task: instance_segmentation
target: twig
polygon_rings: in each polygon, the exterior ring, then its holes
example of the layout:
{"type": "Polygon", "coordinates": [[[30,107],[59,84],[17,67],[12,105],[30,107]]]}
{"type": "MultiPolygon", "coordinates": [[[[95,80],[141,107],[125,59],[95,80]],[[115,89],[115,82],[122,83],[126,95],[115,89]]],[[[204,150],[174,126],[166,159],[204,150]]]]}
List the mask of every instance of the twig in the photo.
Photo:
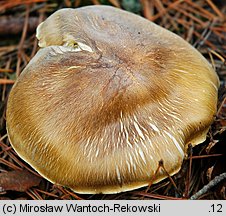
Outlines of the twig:
{"type": "Polygon", "coordinates": [[[190,5],[190,6],[195,8],[202,12],[204,14],[210,18],[208,19],[215,19],[216,17],[216,16],[207,10],[203,8],[197,4],[190,0],[185,0],[186,3],[190,5]]]}
{"type": "Polygon", "coordinates": [[[214,157],[219,157],[224,155],[222,154],[213,154],[211,155],[206,155],[194,156],[188,158],[193,160],[194,159],[200,159],[214,157]]]}
{"type": "MultiPolygon", "coordinates": [[[[5,16],[1,16],[0,23],[0,35],[11,35],[19,34],[23,31],[24,21],[25,23],[25,18],[21,17],[5,16]]],[[[28,32],[34,32],[38,24],[38,18],[36,17],[30,17],[28,20],[28,32]]]]}
{"type": "Polygon", "coordinates": [[[216,71],[216,67],[213,56],[211,52],[208,52],[210,58],[211,64],[214,70],[215,71],[216,71]]]}
{"type": "Polygon", "coordinates": [[[143,192],[138,192],[134,194],[140,195],[144,197],[148,197],[156,199],[167,200],[184,200],[184,198],[180,198],[169,196],[154,194],[147,193],[143,192]]]}
{"type": "Polygon", "coordinates": [[[4,79],[0,79],[0,85],[5,84],[14,84],[15,80],[4,79]]]}
{"type": "MultiPolygon", "coordinates": [[[[210,20],[210,16],[205,13],[203,13],[199,10],[193,7],[185,5],[186,4],[181,4],[181,8],[186,11],[190,13],[195,14],[195,15],[200,17],[201,19],[206,18],[204,19],[210,20]]],[[[212,21],[214,18],[211,18],[212,21]]]]}
{"type": "Polygon", "coordinates": [[[38,200],[35,194],[33,194],[33,192],[29,190],[27,190],[26,193],[27,194],[34,200],[38,200]]]}
{"type": "Polygon", "coordinates": [[[112,5],[116,7],[121,8],[120,4],[118,0],[109,0],[109,1],[112,5]]]}
{"type": "MultiPolygon", "coordinates": [[[[31,194],[34,195],[35,199],[36,201],[36,199],[39,200],[43,200],[43,199],[38,192],[38,191],[32,189],[28,189],[27,191],[30,196],[31,194]]],[[[31,196],[32,198],[34,197],[32,196],[31,196]]]]}
{"type": "Polygon", "coordinates": [[[216,21],[213,21],[209,23],[207,27],[206,27],[202,33],[200,38],[198,38],[200,39],[196,41],[193,45],[195,48],[197,45],[197,49],[198,48],[204,44],[205,42],[206,41],[207,41],[210,36],[212,32],[210,29],[211,26],[214,26],[215,22],[216,21]]]}
{"type": "MultiPolygon", "coordinates": [[[[164,14],[166,15],[162,17],[163,25],[166,26],[168,26],[165,24],[170,23],[171,23],[171,25],[175,28],[173,29],[178,30],[178,27],[176,23],[172,18],[168,12],[164,14]]],[[[160,0],[153,1],[155,2],[155,5],[159,12],[162,13],[166,10],[163,4],[160,0]]]]}
{"type": "Polygon", "coordinates": [[[4,69],[0,68],[0,73],[6,73],[4,72],[10,73],[15,72],[11,69],[4,69]]]}
{"type": "Polygon", "coordinates": [[[84,199],[80,197],[76,194],[66,189],[64,189],[66,192],[67,193],[71,195],[71,196],[77,200],[84,200],[84,199]]]}
{"type": "Polygon", "coordinates": [[[225,58],[215,51],[214,50],[210,50],[210,53],[214,54],[217,58],[218,56],[218,60],[219,58],[224,64],[226,60],[225,59],[225,58]]]}
{"type": "Polygon", "coordinates": [[[65,5],[68,7],[72,7],[72,4],[70,0],[64,0],[65,5]]]}
{"type": "Polygon", "coordinates": [[[170,181],[173,185],[177,192],[180,194],[180,192],[173,179],[165,168],[163,161],[162,159],[159,163],[161,164],[161,166],[167,175],[170,181]]]}
{"type": "Polygon", "coordinates": [[[23,169],[10,162],[2,158],[0,158],[0,164],[3,164],[15,170],[21,170],[23,169]]]}
{"type": "Polygon", "coordinates": [[[21,57],[23,49],[23,45],[27,34],[28,27],[28,23],[30,11],[30,7],[28,6],[27,5],[26,11],[25,20],[23,29],[21,38],[20,42],[18,46],[18,59],[16,67],[16,73],[17,77],[19,76],[20,72],[21,57]]]}
{"type": "Polygon", "coordinates": [[[171,4],[166,8],[162,11],[153,16],[153,17],[149,20],[154,21],[159,18],[163,16],[164,14],[165,16],[165,12],[166,14],[169,10],[174,8],[178,6],[177,5],[181,4],[183,1],[177,1],[171,4]]]}
{"type": "Polygon", "coordinates": [[[147,193],[152,185],[154,181],[156,178],[157,174],[158,174],[161,167],[161,163],[159,162],[158,166],[151,180],[148,185],[147,190],[146,188],[145,193],[147,193]]]}
{"type": "Polygon", "coordinates": [[[209,5],[219,17],[223,20],[224,18],[224,16],[215,4],[210,0],[206,0],[209,5]]]}
{"type": "Polygon", "coordinates": [[[199,23],[203,28],[206,27],[207,24],[204,22],[200,20],[200,19],[188,12],[183,10],[183,9],[180,8],[182,7],[175,7],[175,11],[176,10],[183,14],[188,18],[192,19],[195,23],[199,23]]]}
{"type": "Polygon", "coordinates": [[[141,3],[143,7],[142,6],[143,10],[143,13],[144,17],[145,17],[150,20],[151,20],[154,13],[154,6],[152,1],[144,0],[140,0],[141,3]]]}
{"type": "Polygon", "coordinates": [[[53,197],[58,198],[58,196],[49,192],[41,190],[42,189],[35,188],[34,190],[41,193],[46,195],[49,196],[53,197]]]}
{"type": "MultiPolygon", "coordinates": [[[[204,41],[204,38],[201,34],[194,30],[193,33],[200,41],[200,37],[202,40],[202,42],[209,46],[211,49],[216,50],[216,48],[211,42],[207,40],[207,37],[204,41]]],[[[190,28],[189,24],[182,19],[177,19],[177,22],[184,26],[185,28],[189,30],[190,28]]]]}
{"type": "Polygon", "coordinates": [[[189,161],[189,167],[186,180],[185,187],[185,198],[188,198],[189,196],[189,192],[191,179],[192,167],[192,162],[193,156],[192,145],[190,144],[188,145],[189,161]]]}
{"type": "Polygon", "coordinates": [[[20,5],[29,4],[43,2],[47,1],[45,0],[21,0],[13,1],[9,0],[11,1],[6,1],[2,3],[0,3],[0,11],[4,11],[4,10],[20,5]]]}
{"type": "Polygon", "coordinates": [[[78,7],[80,5],[81,1],[82,0],[75,0],[74,3],[74,7],[78,7]]]}
{"type": "Polygon", "coordinates": [[[100,5],[101,3],[100,4],[99,0],[92,0],[92,3],[95,5],[100,5]]]}
{"type": "Polygon", "coordinates": [[[215,186],[223,180],[226,179],[226,172],[224,173],[223,173],[218,176],[217,176],[206,185],[200,190],[197,193],[190,197],[190,200],[195,200],[199,198],[199,197],[203,195],[207,192],[213,187],[215,186]]]}
{"type": "Polygon", "coordinates": [[[185,40],[189,42],[192,41],[193,36],[194,32],[194,28],[195,28],[193,20],[190,20],[190,24],[189,22],[190,28],[188,28],[187,33],[187,35],[185,39],[187,39],[185,40]]]}

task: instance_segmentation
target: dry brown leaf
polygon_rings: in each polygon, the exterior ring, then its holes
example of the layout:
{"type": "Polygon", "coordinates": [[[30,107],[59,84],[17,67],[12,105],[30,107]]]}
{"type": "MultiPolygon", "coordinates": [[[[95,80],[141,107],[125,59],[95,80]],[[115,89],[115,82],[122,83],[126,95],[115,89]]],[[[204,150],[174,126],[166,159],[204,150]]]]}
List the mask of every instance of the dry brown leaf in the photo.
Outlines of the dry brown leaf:
{"type": "Polygon", "coordinates": [[[0,190],[1,192],[9,190],[23,192],[30,188],[30,187],[39,185],[41,178],[37,176],[36,176],[29,172],[25,170],[14,170],[16,171],[12,171],[5,173],[0,173],[0,190]]]}
{"type": "Polygon", "coordinates": [[[207,169],[207,173],[206,174],[208,181],[211,181],[212,177],[212,173],[214,168],[214,166],[211,166],[211,167],[207,169]]]}

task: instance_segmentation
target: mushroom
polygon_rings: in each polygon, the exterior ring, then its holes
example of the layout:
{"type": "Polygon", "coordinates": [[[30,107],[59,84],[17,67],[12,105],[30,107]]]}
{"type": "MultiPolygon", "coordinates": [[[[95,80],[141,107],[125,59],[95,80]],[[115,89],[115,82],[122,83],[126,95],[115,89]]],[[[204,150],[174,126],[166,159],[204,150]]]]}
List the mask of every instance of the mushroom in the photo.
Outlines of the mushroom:
{"type": "MultiPolygon", "coordinates": [[[[137,15],[108,6],[88,6],[76,9],[61,9],[53,14],[37,27],[37,33],[40,49],[21,74],[10,92],[7,110],[7,129],[10,142],[17,153],[22,158],[43,176],[50,181],[56,184],[66,186],[79,193],[116,193],[135,189],[148,185],[158,167],[158,161],[163,160],[165,168],[171,176],[180,170],[188,144],[196,145],[204,141],[215,114],[219,81],[215,72],[207,61],[198,51],[177,35],[137,15]]],[[[160,170],[154,180],[154,184],[167,177],[166,173],[160,170]]]]}

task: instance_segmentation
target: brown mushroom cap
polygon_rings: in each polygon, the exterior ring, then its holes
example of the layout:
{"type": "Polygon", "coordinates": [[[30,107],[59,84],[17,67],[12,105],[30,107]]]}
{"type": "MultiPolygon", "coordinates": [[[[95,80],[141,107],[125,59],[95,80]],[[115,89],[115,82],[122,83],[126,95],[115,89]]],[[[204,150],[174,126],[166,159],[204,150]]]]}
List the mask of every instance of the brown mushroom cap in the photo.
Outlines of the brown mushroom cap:
{"type": "MultiPolygon", "coordinates": [[[[41,48],[24,70],[13,87],[8,100],[7,117],[7,130],[12,145],[18,154],[41,174],[52,182],[69,187],[78,193],[114,193],[130,190],[148,185],[158,166],[158,162],[162,159],[167,172],[172,175],[179,171],[188,144],[196,145],[204,141],[208,130],[216,111],[218,81],[218,77],[209,64],[200,53],[180,37],[141,17],[122,10],[107,6],[90,6],[77,9],[62,9],[56,12],[38,27],[37,36],[41,48]]],[[[166,173],[161,171],[156,176],[155,183],[167,177],[166,173]]]]}

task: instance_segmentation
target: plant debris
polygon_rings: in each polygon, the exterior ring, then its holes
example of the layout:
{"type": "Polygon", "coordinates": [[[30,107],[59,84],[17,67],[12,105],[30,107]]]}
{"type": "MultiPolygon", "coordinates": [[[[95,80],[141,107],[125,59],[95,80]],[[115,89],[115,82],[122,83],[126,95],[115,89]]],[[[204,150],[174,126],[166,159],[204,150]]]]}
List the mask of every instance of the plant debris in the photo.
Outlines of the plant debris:
{"type": "Polygon", "coordinates": [[[10,190],[16,191],[23,192],[27,191],[28,189],[34,186],[38,186],[41,180],[41,177],[39,177],[31,173],[26,170],[14,170],[16,171],[11,171],[4,173],[5,172],[0,173],[0,193],[10,190]]]}

